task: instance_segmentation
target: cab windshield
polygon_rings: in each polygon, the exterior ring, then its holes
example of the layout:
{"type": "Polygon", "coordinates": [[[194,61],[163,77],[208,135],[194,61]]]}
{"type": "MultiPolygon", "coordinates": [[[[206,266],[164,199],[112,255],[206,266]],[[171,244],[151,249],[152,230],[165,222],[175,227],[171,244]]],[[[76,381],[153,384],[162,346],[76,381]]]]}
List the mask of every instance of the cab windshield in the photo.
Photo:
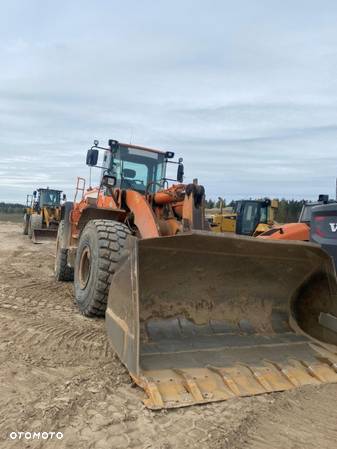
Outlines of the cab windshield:
{"type": "Polygon", "coordinates": [[[268,224],[268,207],[263,205],[261,206],[260,215],[260,223],[268,224]]]}
{"type": "Polygon", "coordinates": [[[317,204],[313,204],[311,205],[307,204],[303,206],[300,216],[299,221],[299,222],[310,223],[311,219],[311,217],[312,207],[316,205],[317,204]]]}
{"type": "Polygon", "coordinates": [[[48,190],[40,190],[39,193],[39,202],[40,206],[55,206],[55,207],[60,205],[60,191],[48,190]]]}
{"type": "Polygon", "coordinates": [[[130,189],[135,190],[141,193],[154,193],[163,187],[166,163],[164,154],[158,153],[153,151],[125,146],[120,145],[117,151],[111,155],[110,160],[108,164],[110,173],[117,178],[116,186],[125,189],[130,189]]]}
{"type": "Polygon", "coordinates": [[[260,207],[259,203],[255,202],[248,202],[244,204],[242,222],[242,228],[241,233],[245,235],[252,235],[255,230],[258,223],[260,219],[260,207]]]}

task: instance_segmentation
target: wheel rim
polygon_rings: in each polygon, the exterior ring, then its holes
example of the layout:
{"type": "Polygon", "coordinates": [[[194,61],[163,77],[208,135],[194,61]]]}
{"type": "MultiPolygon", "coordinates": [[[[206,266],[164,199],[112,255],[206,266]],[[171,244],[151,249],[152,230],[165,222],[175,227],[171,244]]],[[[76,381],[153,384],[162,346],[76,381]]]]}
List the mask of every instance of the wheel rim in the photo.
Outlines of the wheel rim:
{"type": "Polygon", "coordinates": [[[90,250],[88,246],[85,246],[83,250],[81,255],[79,267],[79,283],[80,287],[82,290],[86,288],[90,276],[91,266],[91,255],[90,250]]]}

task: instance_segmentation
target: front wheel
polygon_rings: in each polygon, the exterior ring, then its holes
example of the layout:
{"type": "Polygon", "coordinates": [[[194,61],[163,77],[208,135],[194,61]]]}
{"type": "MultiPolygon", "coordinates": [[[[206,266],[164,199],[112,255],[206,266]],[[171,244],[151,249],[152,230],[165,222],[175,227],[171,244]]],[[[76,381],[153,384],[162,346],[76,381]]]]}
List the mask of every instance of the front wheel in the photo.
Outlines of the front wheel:
{"type": "Polygon", "coordinates": [[[56,280],[61,281],[73,281],[74,277],[74,272],[73,268],[68,265],[68,249],[64,247],[64,220],[61,220],[59,224],[56,243],[56,253],[54,271],[55,276],[56,280]]]}
{"type": "Polygon", "coordinates": [[[42,229],[43,225],[43,219],[42,215],[36,214],[32,214],[34,215],[30,215],[29,223],[28,228],[28,235],[31,239],[34,231],[34,230],[38,229],[42,229]]]}
{"type": "Polygon", "coordinates": [[[87,316],[104,316],[107,305],[107,301],[111,279],[119,264],[127,238],[130,233],[129,228],[124,224],[110,220],[91,220],[85,227],[81,235],[76,255],[74,277],[75,299],[81,312],[87,316]]]}
{"type": "Polygon", "coordinates": [[[28,235],[28,233],[30,217],[26,212],[24,215],[23,232],[24,235],[28,235]]]}

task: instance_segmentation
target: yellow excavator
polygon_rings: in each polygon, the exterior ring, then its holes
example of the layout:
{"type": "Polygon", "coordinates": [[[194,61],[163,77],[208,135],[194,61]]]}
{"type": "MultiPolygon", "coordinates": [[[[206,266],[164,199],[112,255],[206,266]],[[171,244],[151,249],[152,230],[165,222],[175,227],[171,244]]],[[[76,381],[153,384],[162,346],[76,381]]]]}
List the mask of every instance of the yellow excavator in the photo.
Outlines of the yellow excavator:
{"type": "MultiPolygon", "coordinates": [[[[23,234],[27,235],[31,238],[33,243],[41,243],[44,241],[56,239],[58,226],[61,218],[61,195],[62,191],[48,188],[40,188],[33,192],[33,195],[27,195],[23,229],[23,234]]],[[[63,195],[63,200],[65,200],[65,195],[63,195]]]]}
{"type": "Polygon", "coordinates": [[[221,205],[220,213],[215,214],[210,217],[210,227],[213,232],[233,232],[240,235],[253,236],[255,237],[268,230],[275,225],[275,215],[278,208],[278,200],[265,198],[260,200],[241,200],[235,202],[232,212],[224,212],[222,204],[221,205]]]}

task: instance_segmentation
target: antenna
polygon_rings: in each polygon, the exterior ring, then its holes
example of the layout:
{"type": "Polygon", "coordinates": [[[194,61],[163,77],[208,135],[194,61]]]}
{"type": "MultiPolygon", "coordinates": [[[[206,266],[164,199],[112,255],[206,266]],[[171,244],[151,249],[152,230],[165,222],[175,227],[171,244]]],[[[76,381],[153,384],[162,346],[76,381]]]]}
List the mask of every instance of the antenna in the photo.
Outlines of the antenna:
{"type": "Polygon", "coordinates": [[[132,144],[133,130],[132,126],[130,129],[130,142],[128,143],[132,144]]]}

